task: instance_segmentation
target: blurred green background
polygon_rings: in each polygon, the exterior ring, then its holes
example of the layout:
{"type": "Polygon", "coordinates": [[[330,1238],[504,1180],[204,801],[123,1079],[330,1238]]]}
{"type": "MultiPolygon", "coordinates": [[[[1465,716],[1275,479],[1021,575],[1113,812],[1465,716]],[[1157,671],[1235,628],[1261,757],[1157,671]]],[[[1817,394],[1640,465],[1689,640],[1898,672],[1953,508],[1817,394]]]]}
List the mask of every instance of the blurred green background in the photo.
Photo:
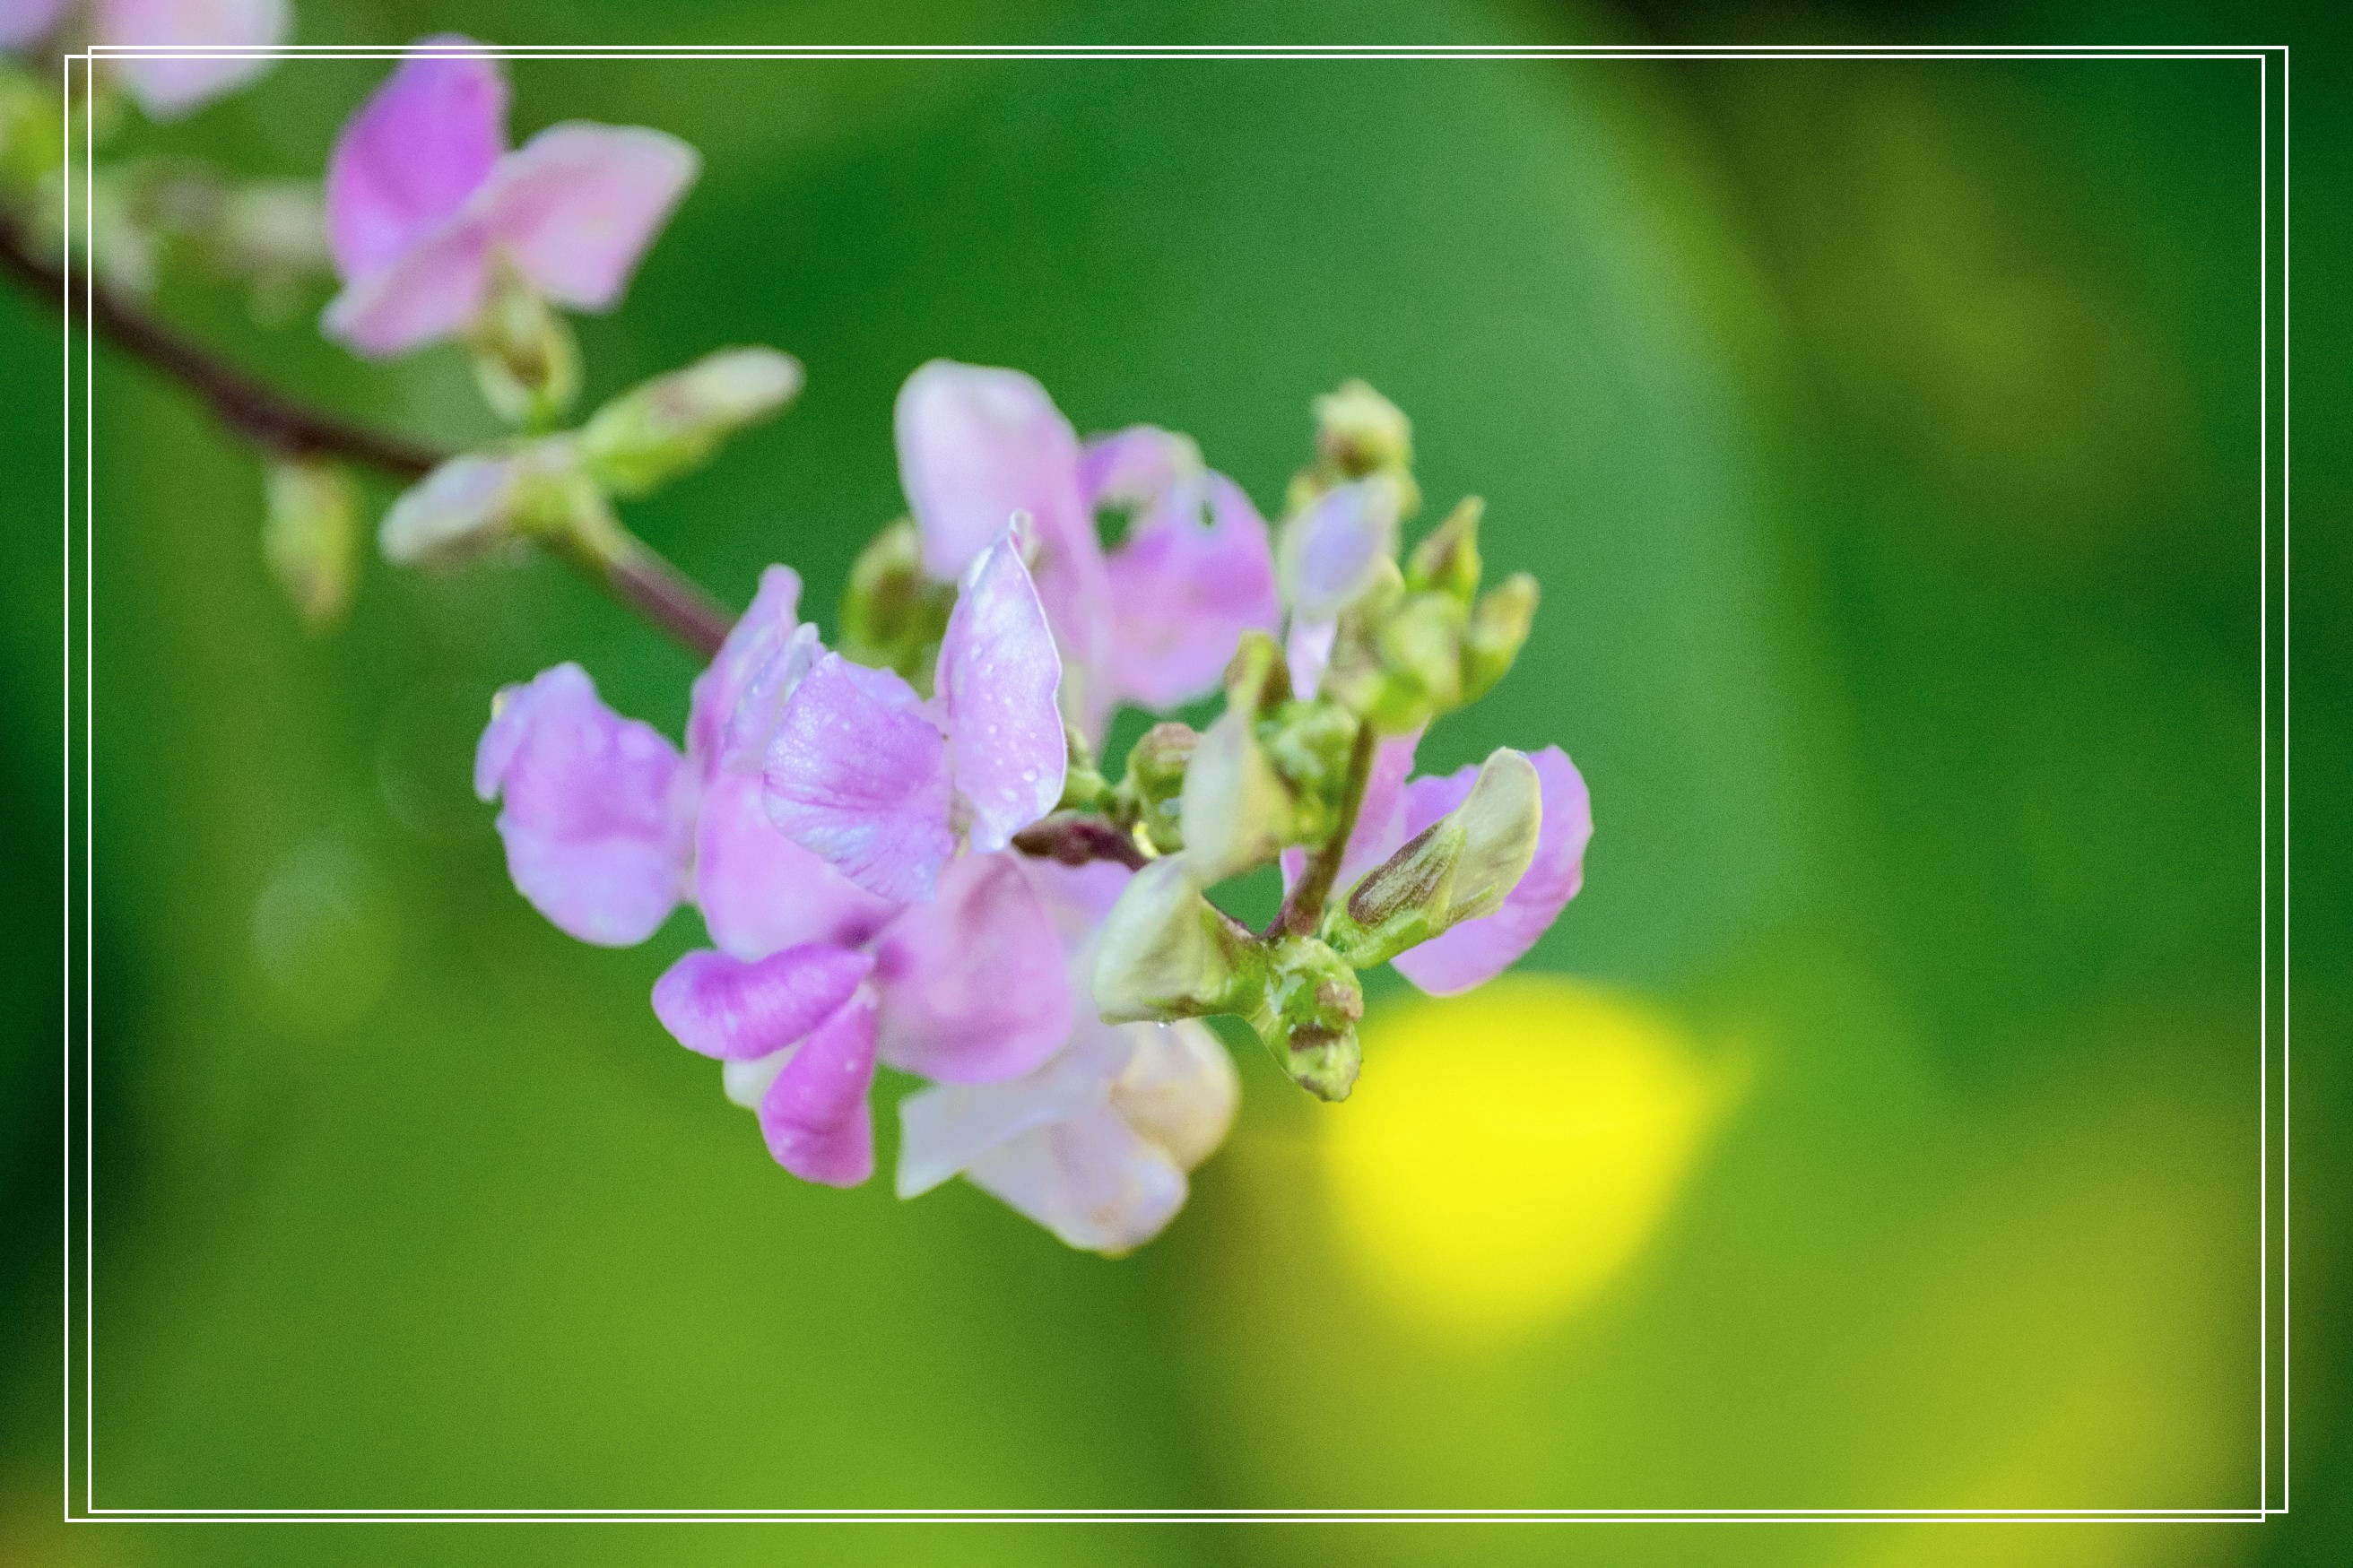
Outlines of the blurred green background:
{"type": "MultiPolygon", "coordinates": [[[[783,1176],[705,1064],[671,1046],[646,992],[699,933],[682,914],[653,943],[611,953],[575,944],[512,893],[466,767],[490,692],[579,658],[623,710],[677,733],[691,662],[547,563],[430,581],[371,565],[343,630],[307,637],[259,558],[254,463],[144,371],[101,353],[96,392],[97,1498],[100,1507],[2252,1507],[2258,1499],[2257,66],[2248,62],[521,63],[518,133],[568,117],[658,124],[696,143],[707,172],[617,316],[583,324],[592,397],[725,342],[765,341],[800,355],[802,404],[631,521],[724,598],[773,559],[797,565],[828,607],[868,533],[898,509],[892,396],[924,358],[1015,364],[1090,431],[1147,419],[1193,433],[1267,507],[1307,448],[1307,399],[1361,374],[1417,419],[1422,483],[1488,499],[1488,560],[1546,591],[1535,642],[1511,679],[1433,733],[1429,765],[1563,743],[1590,780],[1599,827],[1585,891],[1525,966],[1561,976],[1432,1013],[1388,984],[1355,1102],[1326,1109],[1291,1090],[1261,1052],[1240,1049],[1246,1107],[1168,1236],[1117,1262],[1063,1248],[965,1185],[902,1205],[886,1184],[838,1194],[783,1176]]],[[[2263,1526],[754,1528],[133,1527],[62,1531],[57,1512],[58,433],[54,318],[0,299],[0,344],[20,396],[1,431],[8,939],[0,1562],[58,1563],[1630,1563],[2124,1564],[2341,1563],[2353,1554],[2343,1350],[2348,235],[2342,32],[2321,6],[300,4],[304,41],[390,41],[456,26],[501,41],[2191,41],[2297,44],[2295,1512],[2263,1526]]],[[[461,441],[486,429],[460,360],[443,350],[380,374],[201,282],[164,306],[272,376],[389,424],[461,441]]],[[[248,93],[152,139],[257,171],[315,173],[341,118],[385,68],[282,64],[248,93]]]]}

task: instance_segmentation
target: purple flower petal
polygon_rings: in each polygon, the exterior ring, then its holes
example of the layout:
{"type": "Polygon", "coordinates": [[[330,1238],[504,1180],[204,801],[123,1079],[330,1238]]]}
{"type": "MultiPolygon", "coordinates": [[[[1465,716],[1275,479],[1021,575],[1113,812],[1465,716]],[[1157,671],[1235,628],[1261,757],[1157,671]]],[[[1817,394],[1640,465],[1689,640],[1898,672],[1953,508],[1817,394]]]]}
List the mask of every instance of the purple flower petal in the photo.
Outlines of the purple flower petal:
{"type": "Polygon", "coordinates": [[[1380,561],[1393,556],[1397,548],[1400,498],[1394,479],[1377,475],[1330,489],[1285,524],[1282,544],[1283,588],[1294,615],[1311,621],[1335,617],[1374,584],[1380,561]]]}
{"type": "Polygon", "coordinates": [[[662,923],[685,891],[692,813],[692,779],[669,741],[642,722],[622,719],[601,703],[586,673],[569,662],[543,672],[529,685],[504,689],[477,752],[475,784],[482,798],[504,797],[499,823],[512,880],[527,900],[559,928],[581,941],[619,947],[645,940],[662,923]]]}
{"type": "Polygon", "coordinates": [[[782,650],[797,631],[802,583],[796,572],[779,564],[763,570],[753,603],[736,621],[709,665],[693,681],[687,734],[689,754],[705,773],[716,763],[732,720],[746,688],[782,650]]]}
{"type": "Polygon", "coordinates": [[[480,312],[488,296],[491,276],[489,231],[477,215],[462,214],[436,229],[382,269],[346,284],[322,312],[322,331],[358,353],[372,358],[389,358],[459,332],[480,312]]]}
{"type": "Polygon", "coordinates": [[[67,7],[68,0],[0,0],[0,49],[15,50],[42,39],[56,28],[67,7]]]}
{"type": "Polygon", "coordinates": [[[1079,446],[1073,430],[1036,380],[1016,371],[933,361],[915,370],[896,399],[895,428],[902,486],[919,530],[924,569],[940,581],[958,581],[970,562],[1000,533],[1017,510],[1030,515],[1041,547],[1067,552],[1093,539],[1092,519],[1082,502],[1078,480],[1079,446]]]}
{"type": "Polygon", "coordinates": [[[479,205],[496,243],[523,275],[553,300],[578,310],[607,310],[617,301],[644,252],[659,233],[699,170],[699,154],[673,135],[649,129],[567,122],[548,128],[499,163],[483,188],[479,205]]]}
{"type": "Polygon", "coordinates": [[[1077,1248],[1116,1254],[1131,1250],[1158,1234],[1183,1206],[1187,1194],[1187,1179],[1172,1157],[1107,1107],[1045,1127],[988,1151],[965,1170],[966,1178],[1077,1248]]]}
{"type": "Polygon", "coordinates": [[[1107,1104],[1113,1083],[1127,1066],[1131,1045],[1118,1029],[1098,1026],[1081,1029],[1040,1068],[1018,1079],[985,1085],[938,1084],[907,1096],[900,1101],[902,1134],[895,1190],[902,1199],[916,1196],[959,1174],[991,1150],[1034,1130],[1072,1118],[1107,1104]]]}
{"type": "MultiPolygon", "coordinates": [[[[1556,745],[1529,755],[1538,775],[1543,813],[1535,856],[1526,872],[1493,913],[1464,923],[1396,957],[1394,966],[1419,988],[1430,994],[1446,995],[1471,989],[1504,972],[1536,942],[1582,885],[1582,858],[1592,832],[1588,794],[1583,779],[1556,745]]],[[[1443,777],[1417,779],[1407,788],[1406,832],[1416,834],[1462,802],[1479,770],[1474,765],[1443,777]]]]}
{"type": "MultiPolygon", "coordinates": [[[[325,183],[328,239],[338,274],[349,283],[372,277],[385,270],[458,212],[488,178],[505,148],[507,86],[498,63],[488,58],[419,54],[407,58],[345,124],[331,154],[325,183]]],[[[471,40],[447,34],[426,41],[433,46],[464,47],[471,40]]]]}
{"type": "MultiPolygon", "coordinates": [[[[104,45],[269,47],[284,40],[290,19],[286,0],[98,0],[94,6],[94,42],[104,45]]],[[[254,78],[273,63],[266,54],[244,57],[192,55],[178,58],[115,58],[106,62],[151,117],[168,120],[186,112],[254,78]]],[[[47,6],[52,21],[60,7],[47,6]]],[[[0,32],[13,30],[0,20],[0,32]]]]}
{"type": "Polygon", "coordinates": [[[1071,541],[1041,540],[1035,555],[1032,576],[1061,661],[1060,712],[1093,743],[1098,743],[1119,695],[1113,677],[1116,641],[1108,569],[1092,528],[1071,541]]]}
{"type": "Polygon", "coordinates": [[[860,1184],[873,1173],[871,1119],[867,1099],[875,1069],[876,1006],[871,988],[861,987],[797,1048],[760,1100],[759,1121],[771,1154],[785,1169],[806,1180],[845,1188],[860,1184]]]}
{"type": "Polygon", "coordinates": [[[1009,854],[957,858],[939,878],[937,900],[911,907],[885,930],[877,942],[882,1056],[891,1065],[947,1083],[987,1083],[1019,1076],[1036,1068],[1060,1045],[1070,1030],[1074,1005],[1065,955],[1050,912],[1018,857],[1009,854]]]}
{"type": "Polygon", "coordinates": [[[723,1060],[749,1060],[765,1056],[800,1040],[840,1008],[874,967],[868,954],[818,942],[792,947],[749,964],[705,949],[685,953],[656,982],[651,997],[653,1010],[666,1029],[686,1048],[723,1060]]]}
{"type": "Polygon", "coordinates": [[[782,716],[765,760],[763,804],[769,820],[786,836],[869,891],[903,903],[927,900],[956,843],[950,829],[951,787],[947,742],[918,710],[914,691],[893,672],[865,668],[829,653],[800,682],[782,716]]]}
{"type": "Polygon", "coordinates": [[[975,854],[991,854],[1007,847],[1013,835],[1051,811],[1064,789],[1068,746],[1056,699],[1062,668],[1037,595],[1009,530],[977,556],[967,572],[944,636],[934,685],[947,721],[955,789],[969,807],[969,843],[975,854]]]}
{"type": "Polygon", "coordinates": [[[705,780],[696,833],[693,894],[714,946],[740,960],[755,960],[800,942],[825,941],[850,946],[862,942],[885,923],[900,907],[859,887],[776,829],[764,812],[760,777],[719,772],[705,780]]]}
{"type": "Polygon", "coordinates": [[[1282,612],[1265,523],[1240,488],[1219,474],[1176,481],[1185,493],[1154,515],[1107,559],[1110,601],[1116,633],[1114,679],[1121,696],[1158,710],[1178,706],[1214,689],[1243,632],[1255,628],[1271,633],[1280,626],[1282,612]],[[1205,527],[1201,515],[1205,498],[1211,520],[1205,527]]]}

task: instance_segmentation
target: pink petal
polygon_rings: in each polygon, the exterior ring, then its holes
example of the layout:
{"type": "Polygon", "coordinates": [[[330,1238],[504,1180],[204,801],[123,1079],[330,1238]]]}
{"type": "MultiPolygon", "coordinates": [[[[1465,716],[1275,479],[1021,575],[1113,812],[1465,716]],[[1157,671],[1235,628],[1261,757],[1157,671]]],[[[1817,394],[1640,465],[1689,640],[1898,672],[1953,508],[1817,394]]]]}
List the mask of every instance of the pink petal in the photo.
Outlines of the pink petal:
{"type": "Polygon", "coordinates": [[[16,50],[44,38],[55,29],[67,7],[68,0],[0,0],[0,49],[16,50]]]}
{"type": "Polygon", "coordinates": [[[914,691],[893,672],[865,668],[829,653],[802,679],[782,716],[765,761],[763,803],[769,820],[786,836],[869,891],[903,903],[927,900],[956,842],[950,829],[951,787],[947,743],[937,729],[918,711],[914,691]]]}
{"type": "Polygon", "coordinates": [[[1294,615],[1312,621],[1335,617],[1373,584],[1380,560],[1393,555],[1397,547],[1400,499],[1395,480],[1378,475],[1332,489],[1285,524],[1282,546],[1284,586],[1294,615]]]}
{"type": "Polygon", "coordinates": [[[1036,1068],[1060,1046],[1071,1029],[1074,1004],[1063,952],[1052,916],[1018,857],[1007,855],[959,858],[939,878],[937,900],[908,908],[879,938],[876,983],[881,993],[882,1055],[892,1066],[944,1082],[986,1083],[1019,1076],[1036,1068]]]}
{"type": "Polygon", "coordinates": [[[783,565],[771,565],[763,570],[753,602],[733,625],[710,665],[694,679],[687,732],[689,755],[705,771],[716,764],[721,744],[745,689],[794,636],[799,626],[797,612],[803,585],[797,573],[783,565]]]}
{"type": "MultiPolygon", "coordinates": [[[[1540,784],[1543,816],[1535,855],[1527,871],[1494,913],[1466,922],[1398,956],[1392,963],[1409,981],[1430,994],[1451,994],[1480,985],[1507,969],[1542,936],[1582,884],[1582,858],[1592,832],[1589,798],[1584,780],[1556,745],[1530,754],[1540,784]]],[[[1472,765],[1443,777],[1417,779],[1408,787],[1406,833],[1418,833],[1461,802],[1479,771],[1472,765]]]]}
{"type": "Polygon", "coordinates": [[[1108,1103],[1113,1085],[1130,1061],[1129,1043],[1117,1029],[1100,1026],[1078,1031],[1069,1045],[1031,1073],[1012,1080],[983,1085],[938,1084],[907,1096],[900,1101],[902,1133],[895,1190],[902,1198],[917,1196],[960,1173],[991,1150],[1036,1129],[1075,1117],[1108,1103]]]}
{"type": "Polygon", "coordinates": [[[1042,548],[1068,551],[1093,538],[1092,518],[1082,502],[1078,481],[1079,445],[1071,426],[1035,379],[1016,371],[933,361],[918,368],[902,386],[894,411],[902,483],[921,535],[925,571],[944,582],[959,580],[969,563],[1002,531],[1017,510],[1030,515],[1042,548]]]}
{"type": "Polygon", "coordinates": [[[692,808],[691,778],[668,740],[643,723],[620,718],[601,703],[586,672],[569,663],[549,668],[527,686],[507,688],[478,749],[475,783],[479,795],[504,797],[499,822],[512,879],[524,897],[556,926],[580,940],[602,945],[630,945],[649,936],[670,914],[685,889],[692,808]]]}
{"type": "Polygon", "coordinates": [[[1006,849],[1013,835],[1051,811],[1063,792],[1068,746],[1056,699],[1062,668],[1044,612],[1010,531],[1006,531],[971,563],[945,630],[938,659],[935,688],[946,717],[955,789],[969,807],[969,847],[978,855],[1006,849]]]}
{"type": "MultiPolygon", "coordinates": [[[[1424,823],[1408,829],[1405,791],[1422,730],[1418,729],[1406,734],[1383,737],[1377,742],[1356,821],[1333,886],[1336,892],[1345,893],[1362,874],[1388,858],[1424,823]]],[[[1306,856],[1303,848],[1285,849],[1282,862],[1286,893],[1303,872],[1306,856]]],[[[1465,771],[1462,793],[1467,794],[1470,778],[1475,776],[1476,767],[1465,771]]]]}
{"type": "Polygon", "coordinates": [[[1313,700],[1320,689],[1320,682],[1328,668],[1339,626],[1336,618],[1305,619],[1293,616],[1285,640],[1285,657],[1293,694],[1303,700],[1313,700]]]}
{"type": "Polygon", "coordinates": [[[1043,540],[1038,547],[1031,574],[1061,659],[1060,710],[1092,743],[1098,743],[1119,695],[1113,677],[1116,640],[1109,572],[1092,528],[1071,541],[1043,540]]]}
{"type": "Polygon", "coordinates": [[[479,205],[490,231],[523,275],[554,300],[577,309],[601,312],[617,303],[638,263],[698,173],[700,158],[691,146],[666,132],[568,121],[548,128],[499,163],[482,191],[479,205]]]}
{"type": "MultiPolygon", "coordinates": [[[[505,149],[507,86],[498,63],[489,58],[419,54],[407,58],[345,124],[331,154],[325,183],[328,241],[339,273],[348,282],[379,274],[455,215],[485,181],[505,149]]],[[[433,46],[464,47],[470,40],[447,34],[427,41],[433,46]]]]}
{"type": "Polygon", "coordinates": [[[1121,696],[1157,710],[1179,706],[1214,689],[1243,632],[1255,628],[1271,633],[1280,626],[1282,614],[1266,525],[1246,496],[1221,474],[1202,476],[1110,555],[1107,563],[1111,606],[1116,633],[1114,678],[1121,696]],[[1211,517],[1206,527],[1201,514],[1205,499],[1211,517]]]}
{"type": "MultiPolygon", "coordinates": [[[[94,42],[113,45],[248,47],[266,49],[285,40],[290,19],[286,0],[96,0],[94,42]]],[[[273,63],[266,54],[250,56],[190,56],[179,58],[118,58],[106,62],[151,117],[166,120],[183,114],[256,77],[273,63]]],[[[5,21],[0,21],[0,33],[10,30],[5,21]]],[[[59,7],[48,6],[52,21],[59,7]]]]}
{"type": "Polygon", "coordinates": [[[765,1057],[803,1038],[841,1007],[873,967],[873,961],[864,953],[821,942],[790,947],[754,963],[741,963],[718,952],[700,949],[683,955],[656,982],[651,1006],[666,1029],[687,1048],[723,1060],[748,1060],[765,1057]]]}
{"type": "Polygon", "coordinates": [[[484,306],[491,279],[489,232],[477,215],[463,213],[437,227],[383,268],[347,284],[329,304],[322,317],[322,331],[365,358],[389,358],[462,331],[484,306]]]}
{"type": "Polygon", "coordinates": [[[899,905],[862,889],[777,830],[762,807],[762,778],[722,772],[704,781],[695,840],[694,896],[713,944],[736,959],[755,960],[803,942],[828,942],[848,945],[863,942],[895,914],[899,905]]]}
{"type": "Polygon", "coordinates": [[[861,987],[797,1047],[760,1101],[759,1119],[770,1152],[782,1167],[806,1180],[840,1187],[856,1186],[869,1178],[873,1169],[871,1120],[867,1099],[875,1070],[876,1006],[871,988],[861,987]]]}
{"type": "Polygon", "coordinates": [[[1155,1237],[1184,1205],[1189,1186],[1184,1173],[1167,1152],[1135,1131],[1112,1110],[1103,1109],[1029,1132],[986,1152],[965,1171],[967,1179],[1050,1231],[1071,1247],[1115,1254],[1130,1250],[1155,1237]]]}

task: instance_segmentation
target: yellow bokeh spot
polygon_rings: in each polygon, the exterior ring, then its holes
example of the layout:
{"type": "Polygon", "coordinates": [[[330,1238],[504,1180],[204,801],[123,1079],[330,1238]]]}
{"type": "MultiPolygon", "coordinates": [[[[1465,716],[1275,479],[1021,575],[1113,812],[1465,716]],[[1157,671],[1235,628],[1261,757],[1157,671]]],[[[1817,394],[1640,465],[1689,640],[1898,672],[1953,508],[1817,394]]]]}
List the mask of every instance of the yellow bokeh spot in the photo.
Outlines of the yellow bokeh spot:
{"type": "Polygon", "coordinates": [[[1527,976],[1504,979],[1459,999],[1408,1001],[1378,1009],[1364,1026],[1365,1071],[1351,1100],[1323,1113],[1322,1163],[1341,1245],[1369,1279],[1413,1321],[1453,1338],[1481,1339],[1541,1325],[1589,1299],[1626,1266],[1657,1228],[1725,1099],[1722,1076],[1704,1068],[1670,1021],[1621,994],[1563,979],[1527,976]]]}

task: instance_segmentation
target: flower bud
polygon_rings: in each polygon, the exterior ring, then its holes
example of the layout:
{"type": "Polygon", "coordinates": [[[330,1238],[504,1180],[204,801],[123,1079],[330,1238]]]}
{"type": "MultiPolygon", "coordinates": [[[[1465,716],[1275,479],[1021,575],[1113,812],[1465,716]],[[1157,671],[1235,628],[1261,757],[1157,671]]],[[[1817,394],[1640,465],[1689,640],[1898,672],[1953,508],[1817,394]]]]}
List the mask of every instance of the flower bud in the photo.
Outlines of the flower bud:
{"type": "Polygon", "coordinates": [[[1524,573],[1514,574],[1477,601],[1461,637],[1461,701],[1474,701],[1493,687],[1509,669],[1529,635],[1541,595],[1535,577],[1524,573]]]}
{"type": "Polygon", "coordinates": [[[1451,595],[1467,607],[1476,595],[1483,565],[1476,539],[1483,510],[1483,500],[1474,496],[1462,499],[1440,526],[1417,544],[1405,567],[1407,587],[1417,592],[1431,591],[1451,595]]]}
{"type": "Polygon", "coordinates": [[[1356,971],[1326,943],[1313,936],[1284,934],[1269,950],[1263,998],[1249,1018],[1293,1081],[1327,1102],[1347,1099],[1357,1076],[1361,1056],[1355,1027],[1364,1007],[1356,971]]]}
{"type": "Polygon", "coordinates": [[[723,439],[781,409],[797,396],[805,380],[800,363],[790,356],[769,348],[754,346],[718,351],[684,368],[648,381],[604,404],[584,426],[579,439],[589,471],[611,492],[625,496],[642,495],[707,461],[723,439]]]}
{"type": "Polygon", "coordinates": [[[1409,515],[1419,509],[1420,496],[1411,476],[1411,421],[1393,404],[1361,379],[1350,379],[1333,393],[1314,398],[1317,461],[1293,477],[1288,500],[1293,510],[1301,508],[1329,489],[1377,473],[1388,475],[1397,482],[1402,512],[1409,515]]]}
{"type": "Polygon", "coordinates": [[[1542,816],[1539,774],[1525,754],[1502,747],[1486,759],[1461,805],[1437,821],[1359,879],[1345,902],[1327,910],[1321,934],[1346,962],[1360,968],[1381,963],[1464,921],[1493,912],[1525,874],[1535,853],[1542,816]]]}
{"type": "Polygon", "coordinates": [[[1130,748],[1120,790],[1120,805],[1141,826],[1155,850],[1166,856],[1184,849],[1182,793],[1191,760],[1202,737],[1186,724],[1171,721],[1155,725],[1130,748]]]}
{"type": "Polygon", "coordinates": [[[266,512],[263,540],[265,561],[310,629],[317,631],[338,620],[347,606],[352,590],[360,506],[357,489],[346,469],[333,463],[309,459],[270,461],[265,473],[266,512]]]}
{"type": "Polygon", "coordinates": [[[462,455],[446,461],[396,499],[380,524],[379,542],[385,558],[396,564],[446,567],[462,564],[526,533],[552,537],[579,526],[584,515],[601,512],[597,494],[580,474],[570,438],[557,437],[501,453],[462,455]]]}
{"type": "Polygon", "coordinates": [[[1257,736],[1257,720],[1246,706],[1230,700],[1225,711],[1200,738],[1188,763],[1179,799],[1180,833],[1187,854],[1203,882],[1213,883],[1270,861],[1293,837],[1296,825],[1292,795],[1257,736]]]}
{"type": "Polygon", "coordinates": [[[1361,724],[1356,714],[1334,701],[1287,701],[1258,726],[1260,742],[1293,799],[1293,842],[1317,844],[1335,831],[1346,783],[1353,747],[1361,724]]]}
{"type": "Polygon", "coordinates": [[[535,287],[510,267],[500,267],[484,306],[467,333],[478,384],[487,403],[499,416],[533,432],[552,427],[577,397],[581,376],[577,346],[569,327],[535,287]]]}
{"type": "MultiPolygon", "coordinates": [[[[1409,595],[1378,624],[1375,636],[1382,666],[1403,679],[1414,694],[1425,703],[1428,711],[1412,716],[1424,721],[1429,715],[1459,706],[1461,700],[1461,648],[1467,614],[1463,602],[1445,594],[1427,592],[1409,595]]],[[[1394,721],[1383,728],[1398,728],[1394,721]]]]}
{"type": "Polygon", "coordinates": [[[1264,945],[1204,898],[1188,856],[1176,855],[1152,861],[1127,883],[1103,926],[1093,977],[1094,998],[1102,1018],[1110,1023],[1169,1019],[1251,1009],[1264,992],[1264,945]]]}
{"type": "Polygon", "coordinates": [[[927,694],[955,596],[955,584],[934,581],[923,569],[919,534],[913,523],[902,519],[880,531],[855,562],[839,608],[840,652],[853,662],[892,669],[927,694]]]}
{"type": "Polygon", "coordinates": [[[1278,573],[1283,598],[1294,616],[1307,620],[1332,619],[1373,594],[1387,577],[1395,577],[1401,489],[1393,475],[1379,474],[1326,491],[1284,523],[1278,544],[1278,573]]]}

